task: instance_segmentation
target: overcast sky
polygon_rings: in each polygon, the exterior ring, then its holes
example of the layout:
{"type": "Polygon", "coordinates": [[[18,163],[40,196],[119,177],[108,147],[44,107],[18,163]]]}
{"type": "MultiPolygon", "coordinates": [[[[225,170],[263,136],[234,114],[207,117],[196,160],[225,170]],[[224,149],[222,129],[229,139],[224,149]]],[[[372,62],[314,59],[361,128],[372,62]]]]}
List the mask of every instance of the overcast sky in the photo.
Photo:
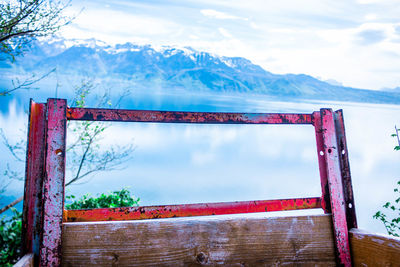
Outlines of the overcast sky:
{"type": "Polygon", "coordinates": [[[83,7],[84,9],[71,25],[63,29],[62,35],[67,38],[95,38],[112,44],[130,42],[142,44],[184,46],[190,46],[198,50],[210,52],[220,55],[244,57],[274,73],[305,73],[324,80],[333,79],[347,86],[371,89],[400,86],[400,0],[360,0],[356,1],[340,0],[285,0],[277,1],[257,0],[219,1],[213,0],[197,1],[185,0],[165,1],[151,0],[135,1],[73,0],[69,13],[75,13],[83,7]]]}

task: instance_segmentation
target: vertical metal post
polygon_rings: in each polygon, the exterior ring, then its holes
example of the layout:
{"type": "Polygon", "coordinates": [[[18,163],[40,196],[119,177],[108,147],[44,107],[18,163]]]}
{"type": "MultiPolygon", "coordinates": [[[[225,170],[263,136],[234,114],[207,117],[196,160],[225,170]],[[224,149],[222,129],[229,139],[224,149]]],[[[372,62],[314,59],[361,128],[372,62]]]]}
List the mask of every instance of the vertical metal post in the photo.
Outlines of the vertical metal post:
{"type": "Polygon", "coordinates": [[[346,139],[344,123],[343,114],[342,110],[339,110],[334,113],[336,131],[339,156],[343,186],[344,195],[348,228],[357,228],[357,223],[355,210],[353,189],[352,186],[350,170],[347,145],[346,139]]]}
{"type": "Polygon", "coordinates": [[[331,213],[330,197],[329,192],[329,188],[327,176],[326,162],[325,157],[322,126],[321,116],[321,112],[313,112],[313,119],[316,137],[317,153],[319,168],[321,186],[322,194],[321,204],[325,214],[331,213]]]}
{"type": "Polygon", "coordinates": [[[332,215],[334,235],[337,252],[337,257],[338,265],[343,266],[351,266],[351,258],[348,233],[348,229],[346,217],[346,210],[343,189],[342,177],[339,159],[339,153],[337,143],[334,115],[331,109],[321,109],[321,120],[324,152],[326,163],[327,178],[329,187],[332,215]]]}
{"type": "Polygon", "coordinates": [[[40,266],[61,266],[61,257],[62,219],[64,203],[65,166],[66,138],[66,111],[67,105],[65,99],[48,99],[47,104],[46,154],[45,163],[45,174],[43,182],[43,220],[42,237],[40,249],[40,266]]]}
{"type": "Polygon", "coordinates": [[[23,254],[32,253],[35,255],[35,260],[37,261],[39,255],[40,237],[41,228],[42,208],[41,202],[45,149],[45,126],[46,128],[45,113],[46,105],[41,103],[36,103],[31,100],[30,103],[29,113],[27,153],[26,162],[26,169],[24,195],[23,217],[22,224],[22,250],[23,254]]]}

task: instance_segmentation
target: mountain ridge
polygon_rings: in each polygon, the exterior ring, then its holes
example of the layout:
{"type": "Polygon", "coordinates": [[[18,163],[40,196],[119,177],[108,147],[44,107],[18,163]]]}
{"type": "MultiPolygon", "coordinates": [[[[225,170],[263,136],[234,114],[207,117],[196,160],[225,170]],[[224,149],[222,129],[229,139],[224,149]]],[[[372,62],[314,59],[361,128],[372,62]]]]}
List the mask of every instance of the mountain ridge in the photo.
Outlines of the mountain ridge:
{"type": "Polygon", "coordinates": [[[166,91],[170,88],[183,88],[190,91],[234,92],[262,94],[282,99],[309,99],[400,104],[400,94],[397,90],[393,91],[376,91],[342,86],[325,82],[306,74],[274,74],[253,63],[247,59],[239,57],[224,57],[205,52],[200,52],[189,47],[177,48],[169,46],[156,47],[129,43],[112,45],[94,39],[84,40],[68,40],[56,39],[49,42],[41,42],[37,41],[32,44],[31,51],[8,67],[3,60],[0,68],[12,68],[17,66],[27,72],[36,71],[47,71],[54,68],[60,73],[68,75],[87,75],[99,78],[112,76],[129,81],[133,84],[151,88],[155,83],[166,91]]]}

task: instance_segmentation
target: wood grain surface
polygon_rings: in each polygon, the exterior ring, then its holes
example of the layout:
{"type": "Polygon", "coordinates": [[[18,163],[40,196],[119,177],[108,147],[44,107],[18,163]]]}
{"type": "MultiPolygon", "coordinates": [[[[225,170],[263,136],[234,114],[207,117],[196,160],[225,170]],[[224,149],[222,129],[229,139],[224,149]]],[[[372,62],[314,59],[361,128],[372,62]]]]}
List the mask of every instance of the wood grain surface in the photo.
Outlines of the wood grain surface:
{"type": "Polygon", "coordinates": [[[321,215],[260,218],[232,218],[226,216],[179,218],[133,221],[91,222],[64,223],[63,227],[62,266],[211,266],[217,265],[232,266],[335,266],[334,244],[331,219],[331,215],[321,215]]]}
{"type": "Polygon", "coordinates": [[[350,229],[350,242],[352,253],[353,262],[353,266],[400,266],[400,238],[396,238],[377,234],[373,234],[362,230],[356,229],[350,229]]]}

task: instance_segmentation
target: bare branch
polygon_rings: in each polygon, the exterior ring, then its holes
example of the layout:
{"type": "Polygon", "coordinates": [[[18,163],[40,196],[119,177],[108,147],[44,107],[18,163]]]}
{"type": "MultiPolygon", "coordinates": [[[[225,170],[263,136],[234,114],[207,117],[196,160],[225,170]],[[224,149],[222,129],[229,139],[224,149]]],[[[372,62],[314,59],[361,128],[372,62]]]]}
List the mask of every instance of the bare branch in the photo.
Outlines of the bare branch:
{"type": "Polygon", "coordinates": [[[76,181],[81,178],[80,175],[80,173],[85,162],[87,153],[88,153],[90,149],[93,142],[93,140],[91,137],[90,141],[87,146],[81,158],[77,173],[76,174],[74,178],[66,184],[66,186],[76,181]]]}
{"type": "Polygon", "coordinates": [[[20,162],[25,162],[25,159],[18,154],[25,154],[25,152],[26,144],[24,140],[22,140],[13,145],[10,144],[9,141],[5,135],[3,129],[0,129],[0,135],[3,140],[3,142],[4,144],[15,159],[16,160],[20,162]]]}
{"type": "Polygon", "coordinates": [[[34,74],[30,77],[25,79],[21,84],[17,78],[17,84],[18,82],[17,86],[14,81],[12,81],[13,87],[12,89],[2,91],[1,93],[0,91],[0,96],[3,96],[8,95],[13,92],[19,90],[23,89],[21,90],[38,89],[36,88],[32,88],[31,86],[36,83],[42,80],[47,77],[52,73],[55,72],[56,68],[55,68],[51,70],[38,78],[35,78],[36,75],[34,74]]]}
{"type": "Polygon", "coordinates": [[[0,210],[0,214],[4,212],[17,204],[23,200],[23,196],[20,197],[14,201],[4,207],[0,210]]]}
{"type": "Polygon", "coordinates": [[[9,33],[8,35],[4,35],[0,37],[0,42],[2,42],[8,39],[12,39],[11,38],[20,36],[25,35],[30,35],[34,33],[40,31],[36,29],[37,30],[30,30],[17,32],[13,33],[9,33]]]}

